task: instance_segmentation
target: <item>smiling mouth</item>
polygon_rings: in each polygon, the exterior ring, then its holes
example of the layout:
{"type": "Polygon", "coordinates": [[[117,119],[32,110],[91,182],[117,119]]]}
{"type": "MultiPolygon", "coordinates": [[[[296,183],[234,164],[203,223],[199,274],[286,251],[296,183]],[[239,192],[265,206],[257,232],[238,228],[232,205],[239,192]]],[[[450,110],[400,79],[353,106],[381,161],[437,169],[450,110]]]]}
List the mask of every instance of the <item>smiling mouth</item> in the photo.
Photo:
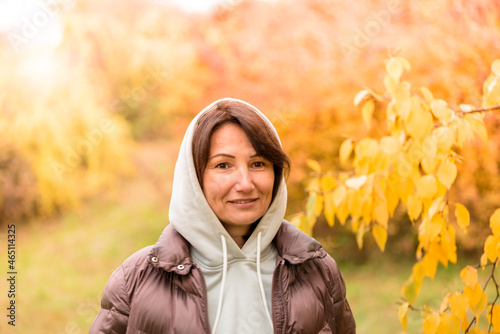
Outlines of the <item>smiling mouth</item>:
{"type": "Polygon", "coordinates": [[[256,201],[258,199],[250,199],[246,200],[243,200],[229,201],[230,203],[239,204],[244,204],[256,201]]]}

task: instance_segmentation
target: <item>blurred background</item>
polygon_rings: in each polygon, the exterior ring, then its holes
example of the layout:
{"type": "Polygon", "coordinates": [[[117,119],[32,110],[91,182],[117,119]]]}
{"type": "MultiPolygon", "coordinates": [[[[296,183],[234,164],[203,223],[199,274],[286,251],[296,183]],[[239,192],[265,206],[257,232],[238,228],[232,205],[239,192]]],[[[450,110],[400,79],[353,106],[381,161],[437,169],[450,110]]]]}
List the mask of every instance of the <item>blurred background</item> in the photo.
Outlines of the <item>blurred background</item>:
{"type": "MultiPolygon", "coordinates": [[[[109,276],[131,253],[155,242],[168,222],[168,210],[174,165],[184,131],[193,117],[204,107],[220,97],[236,97],[254,104],[268,116],[278,129],[285,149],[293,163],[290,177],[288,217],[304,209],[308,179],[307,158],[319,161],[326,170],[339,169],[338,148],[345,136],[375,136],[385,132],[384,110],[375,110],[375,125],[368,131],[352,101],[357,92],[368,87],[382,94],[385,59],[398,54],[410,60],[413,69],[404,77],[416,87],[426,86],[438,97],[456,106],[463,103],[480,106],[483,80],[489,75],[491,62],[500,56],[500,3],[493,0],[385,0],[342,1],[338,0],[227,0],[211,1],[137,0],[39,0],[35,1],[0,0],[0,229],[2,278],[7,271],[7,225],[16,223],[17,307],[16,328],[9,326],[3,315],[8,304],[6,279],[0,280],[1,333],[86,333],[100,307],[100,296],[109,276]]],[[[369,237],[363,250],[358,250],[350,228],[337,225],[331,228],[322,220],[315,227],[314,234],[339,263],[348,287],[348,297],[361,333],[401,333],[396,314],[401,285],[408,276],[415,257],[416,231],[402,208],[391,222],[386,252],[382,254],[369,237]]],[[[466,236],[458,235],[460,257],[478,263],[482,245],[489,232],[487,219],[500,204],[499,144],[500,137],[498,117],[486,115],[489,143],[472,142],[459,152],[465,158],[449,201],[459,201],[469,208],[472,223],[466,236]]],[[[422,294],[423,303],[438,302],[448,290],[457,289],[460,264],[439,271],[437,277],[422,294]]],[[[417,332],[421,324],[409,322],[409,332],[417,332]]]]}

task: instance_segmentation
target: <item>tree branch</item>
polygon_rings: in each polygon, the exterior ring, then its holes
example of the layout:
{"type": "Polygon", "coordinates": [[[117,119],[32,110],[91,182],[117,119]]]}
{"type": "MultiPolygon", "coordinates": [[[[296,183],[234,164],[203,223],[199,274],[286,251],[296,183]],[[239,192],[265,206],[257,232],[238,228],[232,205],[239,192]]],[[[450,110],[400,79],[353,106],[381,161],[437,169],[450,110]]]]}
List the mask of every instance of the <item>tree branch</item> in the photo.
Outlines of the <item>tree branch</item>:
{"type": "Polygon", "coordinates": [[[468,111],[461,111],[459,112],[459,116],[466,115],[466,114],[479,113],[493,111],[499,111],[500,109],[500,105],[495,106],[489,107],[475,109],[468,111]]]}
{"type": "MultiPolygon", "coordinates": [[[[490,275],[490,276],[494,283],[495,284],[496,296],[492,303],[491,304],[491,309],[489,313],[490,313],[490,319],[494,319],[493,318],[493,309],[495,305],[496,302],[500,296],[499,286],[493,274],[494,274],[494,270],[496,267],[496,265],[493,266],[492,275],[490,275]]],[[[490,323],[489,327],[488,332],[491,332],[492,324],[493,321],[491,320],[490,323]]],[[[496,259],[495,261],[495,265],[497,263],[498,259],[496,259]]]]}
{"type": "MultiPolygon", "coordinates": [[[[495,299],[492,303],[492,307],[490,312],[490,316],[492,317],[493,309],[493,305],[494,307],[495,303],[499,297],[500,296],[499,291],[500,286],[498,285],[494,276],[495,271],[497,263],[498,263],[498,257],[495,261],[491,263],[492,267],[490,274],[486,280],[482,290],[485,291],[487,286],[491,279],[494,283],[496,288],[497,295],[495,299]]],[[[477,321],[477,317],[474,317],[467,328],[464,332],[464,333],[468,333],[468,332],[473,324],[477,321]]],[[[490,325],[488,332],[492,331],[491,330],[491,322],[490,325]]]]}

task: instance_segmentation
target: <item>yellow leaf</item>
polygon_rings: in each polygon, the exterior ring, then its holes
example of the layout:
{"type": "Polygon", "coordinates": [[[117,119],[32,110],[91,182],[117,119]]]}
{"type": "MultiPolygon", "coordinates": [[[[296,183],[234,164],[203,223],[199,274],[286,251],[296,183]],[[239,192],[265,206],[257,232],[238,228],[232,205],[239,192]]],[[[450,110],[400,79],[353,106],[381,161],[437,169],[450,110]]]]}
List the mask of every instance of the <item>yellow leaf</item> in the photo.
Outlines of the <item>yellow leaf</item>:
{"type": "Polygon", "coordinates": [[[293,217],[290,221],[290,223],[297,227],[301,226],[300,225],[300,222],[303,215],[304,214],[297,214],[293,216],[293,217]]]}
{"type": "MultiPolygon", "coordinates": [[[[484,244],[484,251],[486,256],[490,261],[494,262],[497,257],[497,252],[499,241],[499,237],[497,236],[492,235],[488,236],[484,244]]],[[[483,263],[483,259],[482,258],[482,262],[481,265],[483,263]]]]}
{"type": "Polygon", "coordinates": [[[417,183],[417,189],[418,195],[422,198],[432,198],[437,191],[437,185],[435,177],[432,175],[427,175],[420,177],[420,178],[417,183]]]}
{"type": "Polygon", "coordinates": [[[316,216],[317,218],[316,211],[317,203],[320,199],[321,195],[320,197],[317,193],[312,192],[314,193],[310,193],[306,206],[306,214],[307,218],[309,221],[309,225],[311,225],[311,229],[313,227],[316,221],[316,216]]]}
{"type": "Polygon", "coordinates": [[[438,327],[436,333],[457,334],[460,332],[460,319],[456,317],[456,316],[452,314],[444,313],[445,314],[441,314],[441,319],[438,327]]]}
{"type": "Polygon", "coordinates": [[[402,203],[406,205],[408,197],[416,191],[415,187],[416,181],[419,177],[419,175],[418,166],[413,166],[413,168],[411,168],[409,172],[410,174],[408,178],[401,178],[399,186],[397,190],[402,203]]]}
{"type": "Polygon", "coordinates": [[[411,278],[412,278],[414,282],[418,282],[421,283],[426,275],[425,274],[425,269],[422,261],[415,263],[412,269],[412,273],[411,278]]]}
{"type": "Polygon", "coordinates": [[[492,64],[491,69],[494,74],[499,77],[500,77],[500,59],[496,59],[492,64]]]}
{"type": "Polygon", "coordinates": [[[318,173],[321,173],[321,168],[320,164],[316,161],[311,159],[307,159],[306,163],[310,169],[311,168],[314,171],[318,173]]]}
{"type": "Polygon", "coordinates": [[[307,234],[310,235],[312,235],[312,228],[309,224],[309,222],[306,216],[302,214],[295,216],[294,219],[292,219],[291,223],[307,234]]]}
{"type": "Polygon", "coordinates": [[[407,313],[409,305],[408,301],[404,303],[399,306],[398,311],[398,317],[403,329],[403,330],[405,334],[407,330],[407,313]]]}
{"type": "Polygon", "coordinates": [[[394,96],[395,95],[396,87],[397,84],[391,76],[387,75],[384,78],[384,85],[388,92],[390,96],[394,96]]]}
{"type": "Polygon", "coordinates": [[[345,185],[350,188],[353,189],[358,190],[365,184],[368,179],[369,178],[365,175],[360,175],[362,176],[351,178],[345,181],[345,185]]]}
{"type": "Polygon", "coordinates": [[[479,318],[480,314],[484,311],[487,306],[488,302],[487,296],[485,292],[481,291],[480,295],[480,299],[476,306],[472,308],[472,312],[475,316],[479,318]]]}
{"type": "Polygon", "coordinates": [[[363,248],[363,241],[365,230],[366,225],[365,225],[364,221],[361,221],[356,231],[356,239],[359,250],[363,248]]]}
{"type": "Polygon", "coordinates": [[[423,319],[422,329],[422,333],[425,334],[435,334],[439,324],[440,320],[441,320],[439,314],[433,312],[423,319]]]}
{"type": "Polygon", "coordinates": [[[335,180],[332,176],[328,175],[327,175],[321,178],[321,185],[324,192],[329,192],[335,189],[335,184],[336,184],[335,180]]]}
{"type": "Polygon", "coordinates": [[[465,285],[469,286],[470,288],[474,288],[476,285],[478,281],[478,276],[477,269],[474,268],[470,266],[468,266],[461,270],[461,271],[460,275],[465,285]]]}
{"type": "Polygon", "coordinates": [[[370,128],[372,116],[375,108],[375,105],[373,100],[369,100],[365,102],[362,107],[362,116],[367,128],[370,128]]]}
{"type": "Polygon", "coordinates": [[[355,95],[354,102],[355,106],[359,106],[360,103],[364,100],[368,98],[372,95],[370,90],[363,90],[359,92],[355,95]]]}
{"type": "Polygon", "coordinates": [[[441,212],[443,209],[443,199],[442,197],[438,197],[432,201],[432,204],[430,205],[428,210],[427,213],[429,217],[433,217],[436,213],[441,212]]]}
{"type": "Polygon", "coordinates": [[[430,243],[428,250],[428,254],[436,258],[443,266],[447,267],[448,263],[448,254],[445,253],[439,242],[434,241],[430,243]]]}
{"type": "Polygon", "coordinates": [[[410,63],[406,58],[402,57],[398,56],[400,57],[395,57],[403,66],[403,67],[406,71],[410,71],[411,68],[410,63]]]}
{"type": "Polygon", "coordinates": [[[492,325],[494,330],[498,332],[500,332],[500,305],[494,305],[493,308],[490,305],[488,308],[487,316],[489,324],[491,324],[492,325]]]}
{"type": "Polygon", "coordinates": [[[334,201],[334,197],[332,192],[328,192],[324,194],[324,211],[325,217],[330,227],[334,226],[335,219],[334,218],[335,212],[334,201]]]}
{"type": "Polygon", "coordinates": [[[403,72],[403,65],[398,59],[394,58],[390,58],[386,65],[386,68],[387,72],[392,79],[397,83],[400,79],[403,72]]]}
{"type": "MultiPolygon", "coordinates": [[[[348,204],[345,200],[341,206],[338,206],[338,210],[336,212],[338,218],[341,225],[345,225],[346,220],[349,215],[348,204]]],[[[335,202],[335,197],[334,200],[335,202]]]]}
{"type": "Polygon", "coordinates": [[[426,173],[431,173],[434,171],[437,161],[435,160],[438,149],[436,140],[431,136],[427,136],[422,143],[421,147],[423,155],[422,158],[422,167],[426,173]]]}
{"type": "Polygon", "coordinates": [[[477,318],[483,312],[487,305],[487,296],[478,284],[477,284],[472,288],[468,286],[465,286],[464,291],[464,295],[468,298],[471,311],[477,318]]]}
{"type": "Polygon", "coordinates": [[[455,180],[457,175],[457,168],[455,164],[448,159],[442,163],[438,169],[437,174],[437,179],[449,190],[451,186],[455,180]]]}
{"type": "Polygon", "coordinates": [[[462,118],[457,118],[452,124],[455,128],[456,142],[459,147],[462,147],[465,142],[473,138],[473,134],[472,129],[470,125],[467,121],[462,118]]]}
{"type": "Polygon", "coordinates": [[[444,224],[444,221],[440,214],[436,214],[430,219],[424,219],[418,229],[419,239],[423,242],[425,246],[431,242],[440,232],[444,224]]]}
{"type": "Polygon", "coordinates": [[[387,204],[384,200],[377,199],[374,204],[373,211],[374,220],[380,224],[380,225],[386,229],[387,229],[388,225],[389,213],[387,208],[387,204]]]}
{"type": "Polygon", "coordinates": [[[437,128],[433,130],[433,134],[436,139],[438,148],[441,152],[447,153],[453,145],[455,137],[453,130],[448,127],[443,126],[437,128]]]}
{"type": "Polygon", "coordinates": [[[440,306],[439,313],[444,313],[448,309],[449,299],[451,296],[452,295],[448,292],[443,299],[440,306]]]}
{"type": "Polygon", "coordinates": [[[355,216],[358,217],[360,216],[362,212],[363,202],[364,202],[362,196],[363,195],[358,192],[354,192],[353,194],[348,197],[348,206],[351,216],[355,216]]]}
{"type": "Polygon", "coordinates": [[[487,265],[488,261],[488,258],[486,253],[483,253],[480,259],[480,264],[483,268],[484,271],[484,267],[487,265]]]}
{"type": "Polygon", "coordinates": [[[346,139],[341,145],[339,151],[340,161],[342,165],[345,165],[349,158],[353,150],[353,144],[351,139],[346,139]]]}
{"type": "Polygon", "coordinates": [[[429,103],[434,100],[434,96],[433,95],[429,89],[425,87],[421,87],[420,89],[422,93],[425,100],[429,103]]]}
{"type": "Polygon", "coordinates": [[[410,145],[407,156],[408,158],[408,162],[414,165],[418,165],[422,159],[423,157],[423,152],[421,143],[419,140],[415,140],[410,145]]]}
{"type": "Polygon", "coordinates": [[[372,228],[372,234],[378,246],[382,252],[384,252],[387,239],[387,233],[386,229],[381,226],[376,224],[372,228]]]}
{"type": "Polygon", "coordinates": [[[446,101],[439,99],[437,99],[430,102],[430,106],[431,110],[435,117],[442,121],[446,122],[450,122],[453,118],[454,117],[453,112],[447,105],[446,101]]]}
{"type": "Polygon", "coordinates": [[[402,95],[404,96],[398,96],[395,107],[398,115],[399,115],[404,122],[407,122],[411,109],[412,103],[410,96],[406,95],[402,95]]]}
{"type": "Polygon", "coordinates": [[[388,191],[387,196],[387,204],[389,216],[392,217],[395,211],[395,210],[399,203],[399,196],[397,192],[395,191],[388,191]]]}
{"type": "Polygon", "coordinates": [[[500,209],[496,209],[492,216],[490,218],[490,227],[493,232],[494,235],[500,235],[500,209]]]}
{"type": "Polygon", "coordinates": [[[313,177],[315,178],[312,178],[307,187],[307,190],[310,192],[314,192],[319,193],[321,192],[321,188],[320,179],[317,177],[313,177]]]}
{"type": "Polygon", "coordinates": [[[335,207],[339,207],[344,200],[345,200],[347,192],[345,187],[344,185],[340,185],[333,193],[333,198],[335,207]]]}
{"type": "Polygon", "coordinates": [[[413,304],[415,300],[419,293],[421,286],[421,282],[416,282],[413,278],[409,278],[411,279],[405,283],[402,288],[402,292],[403,296],[409,303],[413,304]]]}
{"type": "Polygon", "coordinates": [[[386,136],[381,139],[381,150],[386,154],[392,156],[396,155],[400,150],[401,145],[398,142],[396,138],[390,136],[386,136]]]}
{"type": "Polygon", "coordinates": [[[455,215],[457,220],[458,225],[463,229],[465,229],[469,226],[470,222],[470,215],[467,209],[461,204],[460,203],[456,203],[455,215]]]}
{"type": "Polygon", "coordinates": [[[455,230],[452,225],[448,225],[447,230],[445,227],[441,233],[441,248],[449,261],[453,263],[456,263],[457,259],[456,250],[457,250],[456,243],[456,235],[455,230]]]}
{"type": "Polygon", "coordinates": [[[479,138],[485,142],[487,142],[488,138],[487,131],[484,122],[482,118],[482,115],[474,114],[464,115],[464,119],[468,122],[470,127],[475,134],[479,136],[479,138]]]}
{"type": "Polygon", "coordinates": [[[458,318],[462,319],[466,316],[466,312],[469,306],[469,303],[467,297],[462,294],[463,293],[456,292],[449,298],[449,302],[448,302],[451,310],[458,318]]]}
{"type": "Polygon", "coordinates": [[[410,114],[406,123],[406,130],[410,136],[417,140],[421,140],[427,136],[428,134],[432,132],[434,124],[430,111],[426,109],[427,107],[420,101],[412,99],[412,108],[410,114]]]}
{"type": "Polygon", "coordinates": [[[438,260],[431,254],[427,253],[424,257],[421,262],[424,275],[432,279],[434,279],[437,270],[438,260]]]}
{"type": "Polygon", "coordinates": [[[322,210],[323,210],[323,206],[324,196],[320,195],[318,195],[313,209],[314,210],[314,214],[317,218],[320,215],[322,210]]]}
{"type": "Polygon", "coordinates": [[[422,210],[422,202],[418,197],[418,196],[411,194],[408,198],[407,207],[408,205],[408,213],[409,217],[412,221],[416,221],[420,215],[420,214],[422,210]]]}
{"type": "Polygon", "coordinates": [[[369,138],[365,138],[358,143],[355,150],[355,163],[357,160],[358,164],[362,159],[369,158],[374,158],[376,157],[379,150],[378,143],[376,140],[369,138]]]}
{"type": "Polygon", "coordinates": [[[485,107],[498,105],[500,101],[500,86],[499,79],[500,77],[492,73],[485,81],[483,85],[483,106],[485,107]]]}

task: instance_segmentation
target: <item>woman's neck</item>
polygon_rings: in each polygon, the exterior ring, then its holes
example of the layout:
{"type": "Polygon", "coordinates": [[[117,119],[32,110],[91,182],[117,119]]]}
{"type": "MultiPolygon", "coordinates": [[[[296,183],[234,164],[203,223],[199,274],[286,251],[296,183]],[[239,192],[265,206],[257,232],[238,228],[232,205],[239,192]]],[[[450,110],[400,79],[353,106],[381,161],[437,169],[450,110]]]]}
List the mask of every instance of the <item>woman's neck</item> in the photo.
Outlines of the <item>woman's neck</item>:
{"type": "Polygon", "coordinates": [[[236,225],[226,224],[222,223],[224,227],[228,233],[240,248],[242,248],[250,236],[254,229],[257,224],[255,223],[254,223],[250,225],[236,225]]]}

